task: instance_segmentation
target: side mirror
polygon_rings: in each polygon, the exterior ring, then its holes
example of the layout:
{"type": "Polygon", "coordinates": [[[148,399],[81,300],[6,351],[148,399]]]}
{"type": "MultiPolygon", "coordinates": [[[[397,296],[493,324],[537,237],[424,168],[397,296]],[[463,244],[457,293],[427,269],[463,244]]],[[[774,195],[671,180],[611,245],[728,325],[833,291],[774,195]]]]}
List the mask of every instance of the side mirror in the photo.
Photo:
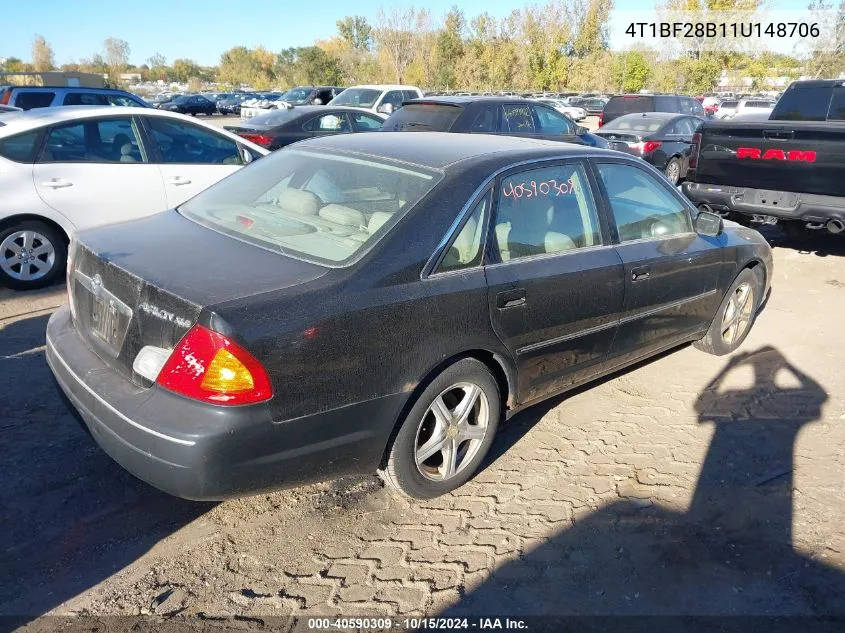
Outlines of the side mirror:
{"type": "Polygon", "coordinates": [[[245,147],[240,147],[241,157],[244,165],[250,164],[253,160],[253,156],[251,152],[245,147]]]}
{"type": "Polygon", "coordinates": [[[393,112],[394,108],[392,104],[388,103],[380,105],[377,109],[377,112],[389,115],[393,112]]]}
{"type": "Polygon", "coordinates": [[[723,221],[721,217],[713,213],[705,211],[699,211],[695,220],[695,230],[699,235],[709,237],[718,237],[723,231],[723,221]]]}
{"type": "Polygon", "coordinates": [[[578,136],[582,136],[588,133],[589,131],[588,129],[582,126],[577,126],[576,129],[576,135],[578,136]]]}

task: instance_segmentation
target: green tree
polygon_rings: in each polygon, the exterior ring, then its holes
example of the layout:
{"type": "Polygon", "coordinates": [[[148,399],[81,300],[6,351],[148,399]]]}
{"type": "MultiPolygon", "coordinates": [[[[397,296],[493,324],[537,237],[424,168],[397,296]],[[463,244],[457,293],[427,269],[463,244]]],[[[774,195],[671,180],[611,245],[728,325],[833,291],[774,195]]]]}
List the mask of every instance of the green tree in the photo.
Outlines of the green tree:
{"type": "Polygon", "coordinates": [[[244,83],[252,83],[260,76],[260,68],[258,62],[252,55],[250,50],[242,46],[238,46],[224,52],[221,56],[220,63],[218,67],[218,78],[222,83],[232,85],[237,87],[244,83]]]}
{"type": "Polygon", "coordinates": [[[187,83],[191,77],[199,77],[201,73],[200,66],[192,60],[183,58],[175,59],[169,70],[168,75],[170,80],[182,83],[187,83]]]}
{"type": "Polygon", "coordinates": [[[616,55],[613,64],[613,70],[614,82],[620,92],[638,92],[646,86],[652,70],[651,66],[643,53],[638,51],[633,51],[616,55]]]}
{"type": "Polygon", "coordinates": [[[339,36],[348,42],[353,50],[363,51],[367,51],[371,50],[373,41],[373,30],[371,26],[365,18],[361,16],[348,16],[336,22],[339,36]]]}
{"type": "Polygon", "coordinates": [[[437,88],[455,88],[457,79],[457,66],[459,61],[464,55],[464,32],[466,28],[466,21],[463,11],[454,5],[451,10],[445,15],[443,29],[437,34],[434,50],[434,56],[436,61],[435,84],[437,88]]]}

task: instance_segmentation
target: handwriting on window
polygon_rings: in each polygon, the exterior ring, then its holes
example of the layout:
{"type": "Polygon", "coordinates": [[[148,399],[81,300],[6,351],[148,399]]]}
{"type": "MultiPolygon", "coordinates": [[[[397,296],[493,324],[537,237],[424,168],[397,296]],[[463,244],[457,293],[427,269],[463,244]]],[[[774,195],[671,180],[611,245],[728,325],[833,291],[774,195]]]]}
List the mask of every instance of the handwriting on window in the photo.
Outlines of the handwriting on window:
{"type": "Polygon", "coordinates": [[[515,199],[539,197],[543,196],[556,197],[575,193],[575,187],[571,178],[567,181],[559,181],[555,179],[551,179],[540,182],[533,181],[520,183],[506,182],[502,187],[502,195],[505,197],[511,197],[515,199]]]}

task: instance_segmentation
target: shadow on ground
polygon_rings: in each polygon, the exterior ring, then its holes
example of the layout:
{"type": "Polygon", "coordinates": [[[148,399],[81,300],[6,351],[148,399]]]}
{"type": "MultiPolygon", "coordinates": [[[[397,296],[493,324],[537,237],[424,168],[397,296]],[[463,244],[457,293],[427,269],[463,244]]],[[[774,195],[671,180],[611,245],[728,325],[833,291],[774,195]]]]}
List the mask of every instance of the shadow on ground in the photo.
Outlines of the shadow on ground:
{"type": "MultiPolygon", "coordinates": [[[[685,512],[621,500],[598,510],[519,559],[498,569],[487,581],[442,615],[452,616],[488,614],[581,616],[684,615],[788,615],[792,616],[845,615],[845,572],[796,552],[792,547],[793,503],[793,451],[796,437],[803,427],[819,419],[828,394],[816,381],[789,363],[777,349],[767,347],[732,357],[722,372],[702,391],[696,403],[699,423],[716,427],[689,509],[685,512]]],[[[613,626],[608,622],[584,630],[627,630],[635,621],[622,619],[613,626]]],[[[808,631],[801,622],[790,622],[791,630],[808,631]]],[[[738,630],[759,630],[746,621],[738,630]]]]}
{"type": "Polygon", "coordinates": [[[132,477],[100,450],[66,409],[43,356],[44,335],[48,316],[40,316],[11,323],[0,330],[0,436],[2,440],[0,495],[0,615],[35,617],[101,582],[148,551],[154,544],[207,511],[212,505],[183,501],[161,493],[132,477]]]}

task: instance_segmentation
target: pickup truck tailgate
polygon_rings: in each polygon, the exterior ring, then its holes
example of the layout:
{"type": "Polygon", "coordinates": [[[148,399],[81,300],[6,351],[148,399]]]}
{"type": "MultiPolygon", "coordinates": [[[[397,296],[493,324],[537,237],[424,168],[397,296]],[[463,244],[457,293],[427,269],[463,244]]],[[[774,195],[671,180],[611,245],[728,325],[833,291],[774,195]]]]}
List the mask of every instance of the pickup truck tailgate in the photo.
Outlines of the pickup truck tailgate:
{"type": "Polygon", "coordinates": [[[769,190],[837,196],[845,196],[845,122],[797,122],[789,121],[735,122],[711,121],[704,124],[700,131],[702,135],[698,163],[691,178],[696,182],[769,190]]]}

